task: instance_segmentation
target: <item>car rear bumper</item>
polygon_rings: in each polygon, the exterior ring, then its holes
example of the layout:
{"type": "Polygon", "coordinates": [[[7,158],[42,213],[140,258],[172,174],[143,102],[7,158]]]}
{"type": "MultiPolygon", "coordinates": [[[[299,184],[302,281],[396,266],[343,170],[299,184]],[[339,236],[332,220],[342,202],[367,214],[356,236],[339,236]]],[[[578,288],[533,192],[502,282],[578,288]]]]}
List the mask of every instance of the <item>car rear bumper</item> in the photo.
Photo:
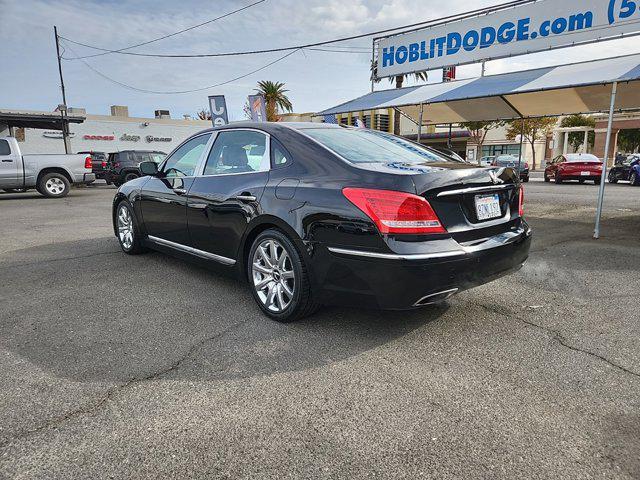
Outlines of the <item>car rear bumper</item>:
{"type": "Polygon", "coordinates": [[[601,179],[601,173],[593,173],[590,175],[559,175],[560,179],[564,181],[581,181],[579,180],[588,181],[597,181],[601,179]]]}
{"type": "Polygon", "coordinates": [[[73,182],[75,184],[87,184],[95,181],[96,179],[95,174],[91,173],[86,173],[82,174],[78,174],[74,175],[73,182]]]}
{"type": "Polygon", "coordinates": [[[374,307],[383,309],[404,310],[434,303],[458,292],[484,284],[520,269],[528,257],[531,240],[531,231],[525,223],[521,228],[485,240],[472,246],[460,245],[460,249],[435,254],[413,255],[398,255],[330,247],[324,249],[315,256],[313,269],[320,288],[320,301],[327,304],[374,307]]]}

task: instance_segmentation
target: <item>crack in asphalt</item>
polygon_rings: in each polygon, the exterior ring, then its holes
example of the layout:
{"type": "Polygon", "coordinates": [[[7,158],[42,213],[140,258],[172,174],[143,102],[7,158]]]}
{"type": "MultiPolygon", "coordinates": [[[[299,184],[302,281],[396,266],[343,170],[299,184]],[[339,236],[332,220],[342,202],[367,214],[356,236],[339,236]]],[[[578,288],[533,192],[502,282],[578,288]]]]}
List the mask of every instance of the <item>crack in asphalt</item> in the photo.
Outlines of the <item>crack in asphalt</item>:
{"type": "Polygon", "coordinates": [[[626,367],[616,363],[599,354],[568,343],[566,339],[562,333],[553,329],[536,323],[521,317],[512,310],[506,307],[500,306],[491,306],[480,303],[476,304],[486,310],[507,317],[514,317],[523,323],[551,335],[553,339],[562,346],[573,351],[582,353],[595,358],[621,371],[634,376],[640,378],[640,373],[634,371],[626,367]]]}
{"type": "Polygon", "coordinates": [[[195,353],[207,343],[220,338],[233,330],[246,324],[250,320],[246,320],[235,324],[212,336],[204,338],[199,342],[191,346],[184,354],[169,365],[145,376],[133,378],[124,383],[111,387],[96,401],[51,419],[36,427],[30,430],[24,431],[17,434],[0,443],[0,448],[5,447],[18,440],[47,430],[54,429],[68,421],[82,415],[87,415],[95,413],[108,403],[118,393],[135,385],[156,379],[171,372],[176,370],[195,353]]]}

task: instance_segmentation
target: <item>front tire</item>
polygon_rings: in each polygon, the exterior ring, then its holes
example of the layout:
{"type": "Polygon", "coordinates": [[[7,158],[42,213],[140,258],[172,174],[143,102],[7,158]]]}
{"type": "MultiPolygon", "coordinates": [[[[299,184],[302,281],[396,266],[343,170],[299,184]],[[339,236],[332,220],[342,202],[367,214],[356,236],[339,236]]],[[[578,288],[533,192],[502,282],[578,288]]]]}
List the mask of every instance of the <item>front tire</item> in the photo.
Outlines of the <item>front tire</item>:
{"type": "Polygon", "coordinates": [[[131,205],[128,201],[124,200],[116,206],[116,219],[117,237],[122,250],[125,254],[134,255],[143,253],[147,250],[143,245],[139,226],[131,205]]]}
{"type": "Polygon", "coordinates": [[[615,184],[618,183],[618,179],[614,172],[610,172],[608,178],[609,183],[615,184]]]}
{"type": "Polygon", "coordinates": [[[70,190],[70,183],[66,176],[60,173],[54,172],[43,175],[39,181],[37,190],[43,195],[50,198],[61,198],[67,196],[70,190]]]}
{"type": "Polygon", "coordinates": [[[289,323],[309,315],[315,311],[319,305],[313,300],[308,271],[301,254],[291,240],[279,230],[269,229],[259,235],[252,244],[247,260],[247,273],[253,297],[263,312],[273,320],[283,323],[289,323]]]}
{"type": "Polygon", "coordinates": [[[556,172],[554,179],[555,183],[558,184],[562,184],[563,182],[562,177],[557,173],[556,172]]]}

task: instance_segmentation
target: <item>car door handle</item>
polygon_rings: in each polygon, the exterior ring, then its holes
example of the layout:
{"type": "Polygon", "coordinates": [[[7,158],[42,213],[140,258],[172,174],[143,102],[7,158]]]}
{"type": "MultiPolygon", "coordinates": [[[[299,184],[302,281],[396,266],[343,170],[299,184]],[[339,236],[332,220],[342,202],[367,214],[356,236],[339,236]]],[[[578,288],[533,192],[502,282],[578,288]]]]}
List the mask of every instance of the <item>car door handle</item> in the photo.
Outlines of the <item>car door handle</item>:
{"type": "Polygon", "coordinates": [[[237,200],[245,202],[253,202],[257,200],[257,197],[253,195],[247,194],[243,194],[233,197],[237,200]]]}
{"type": "Polygon", "coordinates": [[[11,159],[2,159],[2,163],[11,163],[14,161],[11,159]]]}
{"type": "Polygon", "coordinates": [[[183,195],[187,193],[187,190],[182,188],[173,188],[173,190],[176,194],[181,195],[183,195]]]}

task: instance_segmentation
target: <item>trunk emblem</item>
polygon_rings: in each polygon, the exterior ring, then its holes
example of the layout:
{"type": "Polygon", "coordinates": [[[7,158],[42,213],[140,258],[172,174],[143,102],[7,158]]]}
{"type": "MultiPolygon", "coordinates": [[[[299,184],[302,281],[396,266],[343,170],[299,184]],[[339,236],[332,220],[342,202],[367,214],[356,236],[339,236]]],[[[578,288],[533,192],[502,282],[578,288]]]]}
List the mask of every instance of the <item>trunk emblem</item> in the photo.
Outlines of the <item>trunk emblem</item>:
{"type": "Polygon", "coordinates": [[[494,171],[491,170],[488,172],[491,179],[492,183],[496,185],[503,184],[504,182],[504,180],[500,179],[494,171]]]}

